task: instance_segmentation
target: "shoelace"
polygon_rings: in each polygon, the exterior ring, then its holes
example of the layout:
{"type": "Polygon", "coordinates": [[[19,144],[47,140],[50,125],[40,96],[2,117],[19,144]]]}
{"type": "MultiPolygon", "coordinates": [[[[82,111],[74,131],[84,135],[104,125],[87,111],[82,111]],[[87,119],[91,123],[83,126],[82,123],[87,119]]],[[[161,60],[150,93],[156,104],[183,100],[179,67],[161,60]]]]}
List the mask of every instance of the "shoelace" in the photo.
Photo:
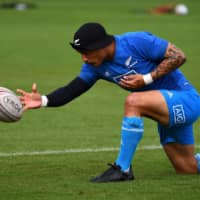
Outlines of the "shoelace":
{"type": "Polygon", "coordinates": [[[117,170],[120,170],[121,169],[120,166],[115,165],[117,164],[108,163],[107,165],[112,167],[113,168],[117,170]]]}

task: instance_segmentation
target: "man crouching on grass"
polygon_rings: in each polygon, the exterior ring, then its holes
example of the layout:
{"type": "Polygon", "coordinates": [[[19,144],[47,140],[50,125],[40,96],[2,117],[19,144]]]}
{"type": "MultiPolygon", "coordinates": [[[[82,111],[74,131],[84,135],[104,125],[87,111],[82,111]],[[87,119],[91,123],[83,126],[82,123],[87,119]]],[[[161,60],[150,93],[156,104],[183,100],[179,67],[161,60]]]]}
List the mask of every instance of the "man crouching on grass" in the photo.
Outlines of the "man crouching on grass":
{"type": "Polygon", "coordinates": [[[198,93],[185,77],[178,69],[186,60],[184,53],[173,44],[148,32],[130,32],[119,35],[111,35],[107,34],[103,26],[98,23],[86,23],[79,28],[74,35],[73,41],[71,45],[81,56],[84,63],[79,74],[69,83],[65,86],[61,87],[46,95],[41,95],[37,92],[36,83],[32,87],[32,92],[28,93],[20,89],[16,90],[21,94],[20,98],[25,110],[43,107],[55,107],[64,105],[90,89],[100,78],[116,84],[122,88],[130,91],[130,94],[125,98],[124,115],[122,120],[121,133],[121,144],[118,156],[105,172],[96,177],[91,179],[92,182],[102,182],[125,181],[133,180],[132,162],[137,146],[143,135],[144,130],[143,117],[150,118],[157,122],[157,125],[161,143],[165,152],[177,173],[188,174],[194,174],[200,172],[200,154],[195,155],[193,129],[192,125],[197,120],[200,115],[200,97],[198,93]]]}

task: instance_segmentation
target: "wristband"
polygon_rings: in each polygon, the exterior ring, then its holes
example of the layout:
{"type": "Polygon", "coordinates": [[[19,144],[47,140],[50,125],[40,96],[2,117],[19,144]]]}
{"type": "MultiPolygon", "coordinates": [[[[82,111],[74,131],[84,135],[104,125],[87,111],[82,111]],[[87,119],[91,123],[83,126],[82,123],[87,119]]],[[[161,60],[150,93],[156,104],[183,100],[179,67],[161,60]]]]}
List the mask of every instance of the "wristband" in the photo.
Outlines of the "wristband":
{"type": "Polygon", "coordinates": [[[152,83],[153,81],[153,77],[152,79],[151,73],[150,73],[143,75],[143,78],[145,85],[148,85],[152,83]]]}
{"type": "Polygon", "coordinates": [[[46,107],[48,103],[48,99],[47,96],[43,95],[41,97],[41,107],[46,107]]]}

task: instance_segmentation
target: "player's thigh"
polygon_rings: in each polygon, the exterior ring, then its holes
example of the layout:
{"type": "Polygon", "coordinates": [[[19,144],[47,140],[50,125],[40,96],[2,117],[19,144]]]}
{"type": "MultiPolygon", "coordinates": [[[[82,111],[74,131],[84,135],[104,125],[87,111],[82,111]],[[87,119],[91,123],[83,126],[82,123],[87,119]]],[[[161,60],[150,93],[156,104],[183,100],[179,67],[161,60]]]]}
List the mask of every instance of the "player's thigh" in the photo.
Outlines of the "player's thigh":
{"type": "Polygon", "coordinates": [[[181,91],[171,90],[160,90],[167,104],[169,113],[169,127],[173,127],[189,125],[196,121],[200,115],[200,97],[196,90],[192,89],[190,90],[181,91]]]}
{"type": "Polygon", "coordinates": [[[167,125],[169,121],[169,116],[168,107],[164,97],[159,90],[153,90],[151,91],[139,92],[131,93],[126,99],[125,107],[126,107],[125,111],[125,115],[132,115],[136,113],[139,113],[139,115],[148,117],[153,119],[163,124],[167,125]]]}

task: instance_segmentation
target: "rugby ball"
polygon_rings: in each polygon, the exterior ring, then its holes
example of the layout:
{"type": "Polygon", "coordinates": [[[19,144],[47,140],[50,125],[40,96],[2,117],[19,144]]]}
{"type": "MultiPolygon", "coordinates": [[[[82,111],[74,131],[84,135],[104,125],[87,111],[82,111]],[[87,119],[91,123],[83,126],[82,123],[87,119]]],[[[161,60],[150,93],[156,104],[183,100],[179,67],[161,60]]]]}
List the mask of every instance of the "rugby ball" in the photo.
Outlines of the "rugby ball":
{"type": "Polygon", "coordinates": [[[0,87],[0,121],[5,122],[15,122],[20,120],[22,116],[23,111],[23,107],[19,99],[14,92],[9,89],[4,87],[0,87]]]}
{"type": "Polygon", "coordinates": [[[184,4],[177,4],[175,7],[175,13],[178,15],[187,15],[189,11],[188,12],[188,7],[184,4]]]}

